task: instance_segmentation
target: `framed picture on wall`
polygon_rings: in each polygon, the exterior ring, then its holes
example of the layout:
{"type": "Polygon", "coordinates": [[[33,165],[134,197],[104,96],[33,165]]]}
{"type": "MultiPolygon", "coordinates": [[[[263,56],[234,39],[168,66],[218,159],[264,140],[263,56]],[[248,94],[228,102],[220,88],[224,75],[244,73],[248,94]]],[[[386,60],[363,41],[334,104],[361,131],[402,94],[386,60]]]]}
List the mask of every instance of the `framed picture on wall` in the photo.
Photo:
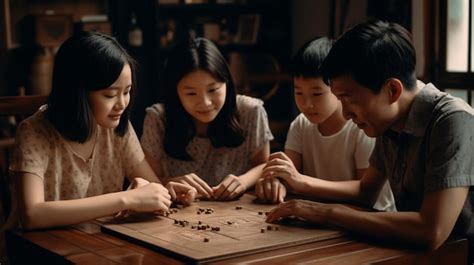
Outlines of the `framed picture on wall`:
{"type": "Polygon", "coordinates": [[[238,22],[238,28],[237,33],[235,37],[235,43],[242,44],[254,44],[257,42],[258,34],[260,26],[260,14],[246,14],[240,16],[238,22]]]}

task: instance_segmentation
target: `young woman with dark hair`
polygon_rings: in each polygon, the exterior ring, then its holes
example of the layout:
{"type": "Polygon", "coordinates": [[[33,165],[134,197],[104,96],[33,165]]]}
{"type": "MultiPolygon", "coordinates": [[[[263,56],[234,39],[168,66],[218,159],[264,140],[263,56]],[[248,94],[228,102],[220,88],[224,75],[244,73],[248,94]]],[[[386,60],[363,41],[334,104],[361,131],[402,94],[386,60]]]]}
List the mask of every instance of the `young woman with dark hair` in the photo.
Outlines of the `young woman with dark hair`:
{"type": "Polygon", "coordinates": [[[255,184],[256,179],[260,177],[261,169],[269,155],[269,142],[273,137],[269,129],[267,115],[260,100],[236,94],[228,66],[223,56],[212,42],[203,38],[196,38],[175,48],[170,54],[165,67],[165,93],[164,104],[156,104],[147,109],[141,142],[149,163],[160,178],[177,181],[195,188],[200,196],[210,199],[222,200],[233,199],[255,184]]]}
{"type": "Polygon", "coordinates": [[[81,32],[65,41],[56,55],[52,89],[48,104],[19,125],[16,138],[16,149],[10,168],[15,174],[15,183],[18,201],[18,206],[9,222],[9,226],[19,225],[27,229],[33,229],[67,225],[82,222],[128,210],[137,211],[166,211],[177,193],[186,193],[187,197],[177,196],[191,202],[194,198],[195,190],[179,183],[169,183],[168,190],[162,186],[151,168],[146,161],[138,139],[128,119],[131,95],[134,85],[134,75],[135,63],[114,38],[98,33],[81,32]],[[134,189],[121,191],[125,175],[132,182],[134,189]]]}

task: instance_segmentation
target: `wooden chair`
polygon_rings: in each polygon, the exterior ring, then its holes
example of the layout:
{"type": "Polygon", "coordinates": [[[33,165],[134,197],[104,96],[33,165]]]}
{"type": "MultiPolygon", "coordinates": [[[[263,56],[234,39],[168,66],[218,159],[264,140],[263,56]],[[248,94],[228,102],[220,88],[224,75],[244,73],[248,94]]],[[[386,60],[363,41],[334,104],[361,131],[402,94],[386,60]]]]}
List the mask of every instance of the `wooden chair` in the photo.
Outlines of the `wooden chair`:
{"type": "MultiPolygon", "coordinates": [[[[46,104],[48,97],[46,96],[38,96],[14,96],[0,97],[0,118],[4,118],[10,120],[10,124],[14,127],[23,119],[37,111],[41,105],[46,104]]],[[[2,205],[0,217],[6,218],[10,211],[11,196],[10,189],[11,182],[9,178],[9,174],[8,169],[10,160],[13,150],[15,138],[14,137],[14,129],[11,135],[7,135],[0,138],[0,198],[2,205]]]]}
{"type": "Polygon", "coordinates": [[[230,54],[230,69],[236,88],[236,92],[239,94],[243,94],[262,99],[263,101],[267,101],[275,95],[280,86],[283,76],[281,72],[281,68],[276,58],[272,55],[268,53],[258,52],[252,52],[242,53],[234,52],[230,54]]]}
{"type": "MultiPolygon", "coordinates": [[[[269,125],[275,139],[270,144],[272,152],[283,150],[286,137],[291,121],[274,116],[268,111],[272,108],[280,108],[281,98],[274,100],[276,95],[281,88],[285,88],[288,84],[292,82],[292,77],[288,74],[282,72],[279,62],[271,53],[257,51],[255,52],[234,52],[229,55],[229,66],[235,85],[237,93],[246,95],[258,98],[265,102],[266,107],[269,120],[269,125]]],[[[284,98],[285,102],[291,102],[284,98]]],[[[293,103],[285,103],[291,106],[293,103]]]]}

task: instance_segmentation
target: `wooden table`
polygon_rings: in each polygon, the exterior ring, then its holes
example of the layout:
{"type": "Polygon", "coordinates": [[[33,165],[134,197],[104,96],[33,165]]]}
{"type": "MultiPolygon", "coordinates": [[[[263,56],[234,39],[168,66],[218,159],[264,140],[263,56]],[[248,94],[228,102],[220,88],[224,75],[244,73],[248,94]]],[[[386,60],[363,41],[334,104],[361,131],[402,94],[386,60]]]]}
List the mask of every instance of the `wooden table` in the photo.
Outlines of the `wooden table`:
{"type": "MultiPolygon", "coordinates": [[[[100,227],[97,223],[90,222],[76,226],[32,232],[7,232],[7,244],[13,260],[19,264],[173,264],[183,264],[183,262],[165,255],[101,232],[100,227]]],[[[243,256],[213,263],[211,264],[234,264],[238,263],[253,264],[294,264],[298,263],[319,264],[449,264],[465,264],[467,259],[467,240],[452,238],[436,251],[424,251],[411,249],[398,245],[393,245],[350,236],[341,237],[292,247],[243,256]]]]}

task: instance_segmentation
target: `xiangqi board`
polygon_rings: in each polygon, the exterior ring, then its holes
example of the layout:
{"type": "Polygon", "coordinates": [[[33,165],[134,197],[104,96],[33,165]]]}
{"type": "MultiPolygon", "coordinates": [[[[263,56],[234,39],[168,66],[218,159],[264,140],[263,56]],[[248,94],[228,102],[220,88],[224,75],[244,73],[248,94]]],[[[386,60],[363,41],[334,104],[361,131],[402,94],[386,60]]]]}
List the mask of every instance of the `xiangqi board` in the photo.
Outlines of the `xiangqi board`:
{"type": "Polygon", "coordinates": [[[162,253],[169,255],[189,263],[197,263],[208,262],[253,253],[324,240],[341,236],[341,232],[323,227],[304,225],[300,222],[291,222],[283,224],[270,224],[265,222],[266,213],[275,205],[258,204],[254,202],[255,197],[246,193],[239,200],[227,202],[205,201],[194,202],[191,206],[180,208],[172,208],[167,216],[137,215],[121,220],[100,219],[103,231],[126,239],[162,253]]]}

